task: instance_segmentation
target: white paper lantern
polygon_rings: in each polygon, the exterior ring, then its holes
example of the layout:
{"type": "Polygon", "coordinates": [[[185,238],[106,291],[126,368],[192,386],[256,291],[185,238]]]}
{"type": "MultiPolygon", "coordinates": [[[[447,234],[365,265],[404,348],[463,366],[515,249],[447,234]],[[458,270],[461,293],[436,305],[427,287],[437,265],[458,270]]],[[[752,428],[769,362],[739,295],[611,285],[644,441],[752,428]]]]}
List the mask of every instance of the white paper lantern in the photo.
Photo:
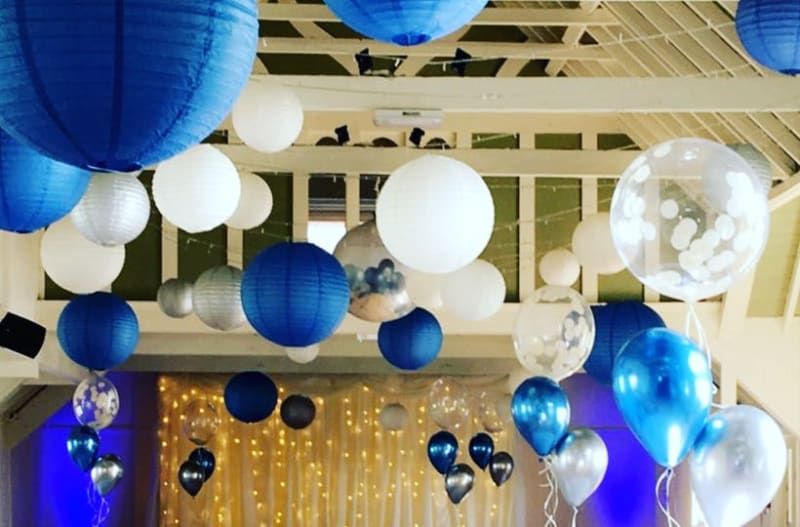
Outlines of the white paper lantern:
{"type": "Polygon", "coordinates": [[[230,331],[244,324],[246,317],[242,306],[240,292],[242,277],[242,271],[234,267],[224,265],[209,269],[201,274],[197,279],[193,287],[193,299],[194,311],[204,324],[212,328],[224,331],[230,331]]]}
{"type": "Polygon", "coordinates": [[[539,264],[539,273],[545,283],[549,285],[553,285],[569,287],[576,282],[580,275],[580,265],[575,255],[571,252],[565,249],[558,249],[547,252],[542,258],[539,264]]]}
{"type": "Polygon", "coordinates": [[[319,345],[315,344],[307,347],[287,347],[286,350],[288,358],[292,361],[299,364],[307,364],[315,360],[319,354],[319,345]]]}
{"type": "Polygon", "coordinates": [[[167,220],[188,233],[196,233],[209,231],[225,222],[235,211],[239,202],[241,187],[238,171],[230,159],[212,145],[202,144],[194,147],[160,164],[156,170],[153,179],[153,196],[157,208],[167,220]]]}
{"type": "Polygon", "coordinates": [[[246,173],[241,176],[241,192],[237,207],[233,214],[225,223],[230,227],[243,230],[251,229],[259,226],[265,222],[271,213],[273,205],[273,197],[269,186],[260,176],[250,173],[246,173]]]}
{"type": "Polygon", "coordinates": [[[40,251],[43,268],[49,277],[62,288],[77,294],[88,294],[108,287],[119,276],[125,261],[125,246],[104,247],[87,240],[76,228],[72,221],[67,217],[52,225],[47,229],[42,237],[40,251]]]}
{"type": "Polygon", "coordinates": [[[442,279],[444,275],[423,273],[418,271],[410,270],[407,275],[406,291],[411,301],[415,306],[423,308],[430,311],[442,308],[443,302],[441,292],[442,279]]]}
{"type": "Polygon", "coordinates": [[[455,316],[462,319],[472,321],[484,320],[492,316],[502,307],[506,293],[506,285],[502,273],[492,264],[483,260],[477,260],[463,268],[444,276],[442,280],[441,294],[444,306],[455,316]]]}
{"type": "Polygon", "coordinates": [[[303,126],[303,110],[300,100],[290,89],[278,83],[266,81],[250,81],[244,89],[232,112],[232,121],[234,129],[243,142],[251,148],[260,152],[273,153],[289,148],[300,134],[303,126]]]}
{"type": "Polygon", "coordinates": [[[582,266],[598,274],[615,274],[625,269],[625,265],[618,254],[613,241],[611,230],[610,218],[608,213],[600,213],[588,217],[581,221],[573,233],[572,242],[572,251],[582,266]]]}
{"type": "Polygon", "coordinates": [[[85,193],[70,215],[78,231],[89,240],[100,245],[109,246],[124,245],[136,239],[145,229],[150,216],[150,201],[145,187],[134,175],[122,174],[98,173],[93,175],[85,193]]]}
{"type": "Polygon", "coordinates": [[[410,268],[429,273],[448,273],[466,266],[478,257],[489,242],[494,227],[494,205],[489,189],[481,177],[469,166],[459,161],[440,155],[426,155],[404,165],[393,172],[380,192],[376,206],[376,220],[380,236],[389,252],[410,268]]]}

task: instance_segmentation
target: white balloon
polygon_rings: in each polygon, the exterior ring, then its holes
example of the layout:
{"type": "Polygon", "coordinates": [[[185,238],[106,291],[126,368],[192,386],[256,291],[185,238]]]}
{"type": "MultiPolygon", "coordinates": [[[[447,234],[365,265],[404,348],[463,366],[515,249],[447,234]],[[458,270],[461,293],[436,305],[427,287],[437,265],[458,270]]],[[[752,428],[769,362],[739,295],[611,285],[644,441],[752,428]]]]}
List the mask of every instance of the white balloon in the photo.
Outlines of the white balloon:
{"type": "Polygon", "coordinates": [[[459,318],[471,321],[485,320],[498,312],[504,303],[506,292],[506,285],[502,273],[492,264],[483,260],[477,260],[461,269],[446,275],[442,278],[441,289],[441,295],[444,306],[453,314],[459,318]]]}
{"type": "Polygon", "coordinates": [[[212,328],[224,331],[230,331],[242,325],[247,320],[242,306],[240,291],[243,272],[239,269],[231,266],[224,265],[211,268],[202,273],[196,280],[192,290],[192,299],[194,311],[204,324],[212,328]]]}
{"type": "Polygon", "coordinates": [[[232,112],[232,122],[235,131],[245,144],[257,151],[268,153],[274,153],[290,147],[300,134],[303,126],[303,109],[300,101],[293,91],[278,83],[267,81],[260,82],[250,81],[245,87],[232,112]]]}
{"type": "Polygon", "coordinates": [[[52,225],[47,229],[42,237],[40,251],[43,268],[49,277],[62,288],[77,294],[86,294],[105,289],[119,276],[125,261],[125,249],[123,245],[108,247],[98,245],[86,239],[76,228],[71,219],[67,217],[52,225]]]}
{"type": "Polygon", "coordinates": [[[407,410],[402,404],[396,403],[391,403],[383,407],[379,415],[379,422],[384,429],[391,431],[400,431],[406,427],[409,419],[409,414],[407,410]]]}
{"type": "Polygon", "coordinates": [[[238,172],[232,161],[219,150],[208,144],[200,144],[160,164],[156,170],[153,179],[153,196],[157,208],[167,220],[188,233],[196,233],[209,231],[224,223],[234,212],[238,205],[241,192],[241,185],[238,172]]]}
{"type": "Polygon", "coordinates": [[[596,273],[604,275],[617,273],[625,269],[625,264],[618,254],[613,241],[609,213],[598,213],[582,220],[574,231],[572,239],[572,251],[582,266],[596,273]]]}
{"type": "Polygon", "coordinates": [[[413,269],[428,273],[448,273],[466,266],[477,258],[489,242],[494,227],[494,205],[490,191],[480,175],[465,163],[440,155],[425,155],[402,166],[393,172],[379,194],[376,205],[376,220],[380,236],[389,252],[402,263],[413,269]]]}
{"type": "Polygon", "coordinates": [[[107,246],[124,245],[136,239],[145,229],[150,216],[150,199],[144,186],[136,177],[126,174],[97,173],[93,175],[85,193],[70,215],[78,231],[89,240],[100,245],[107,246]]]}
{"type": "Polygon", "coordinates": [[[273,205],[273,198],[269,185],[260,176],[250,173],[246,173],[241,176],[241,192],[237,207],[232,216],[229,217],[225,223],[230,227],[243,230],[251,229],[259,226],[265,222],[271,213],[273,205]]]}
{"type": "Polygon", "coordinates": [[[441,295],[442,280],[444,275],[424,273],[412,270],[408,270],[406,287],[407,293],[412,303],[416,306],[431,311],[439,309],[443,306],[442,293],[441,295]]]}
{"type": "Polygon", "coordinates": [[[315,360],[319,353],[319,345],[315,344],[307,347],[289,347],[285,348],[289,359],[294,362],[300,364],[307,364],[315,360]]]}
{"type": "Polygon", "coordinates": [[[565,249],[558,249],[547,252],[541,259],[539,265],[539,271],[540,275],[546,284],[551,285],[569,287],[576,282],[580,275],[580,265],[576,256],[571,252],[565,249]]]}

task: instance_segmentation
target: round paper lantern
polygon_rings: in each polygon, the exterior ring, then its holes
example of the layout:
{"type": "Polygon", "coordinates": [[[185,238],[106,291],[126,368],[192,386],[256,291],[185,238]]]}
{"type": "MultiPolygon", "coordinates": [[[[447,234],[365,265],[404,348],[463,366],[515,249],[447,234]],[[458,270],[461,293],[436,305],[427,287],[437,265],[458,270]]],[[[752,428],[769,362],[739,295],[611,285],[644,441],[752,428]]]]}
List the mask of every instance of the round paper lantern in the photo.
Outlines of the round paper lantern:
{"type": "Polygon", "coordinates": [[[557,249],[547,252],[541,259],[539,265],[539,273],[543,281],[548,285],[570,287],[577,281],[580,275],[580,264],[576,256],[571,252],[565,249],[557,249]]]}
{"type": "Polygon", "coordinates": [[[611,229],[610,216],[606,213],[599,213],[583,219],[574,231],[572,239],[572,251],[582,266],[596,273],[604,275],[617,273],[625,269],[625,264],[618,254],[614,245],[611,229]]]}
{"type": "Polygon", "coordinates": [[[0,126],[54,159],[90,170],[128,172],[157,163],[173,156],[210,135],[229,112],[250,75],[256,52],[258,25],[256,5],[252,0],[210,0],[201,6],[192,0],[174,0],[167,4],[138,1],[114,2],[94,0],[69,5],[55,0],[34,2],[1,2],[0,9],[4,37],[0,43],[0,68],[5,88],[0,96],[0,126]]]}
{"type": "Polygon", "coordinates": [[[150,199],[144,186],[137,177],[121,174],[98,173],[93,176],[85,193],[70,215],[78,231],[89,240],[99,245],[108,246],[124,245],[136,239],[144,230],[150,217],[150,199]]]}
{"type": "Polygon", "coordinates": [[[595,340],[591,353],[583,366],[587,374],[603,384],[611,385],[614,361],[621,348],[628,340],[641,331],[652,328],[661,327],[666,327],[662,318],[653,310],[641,302],[627,301],[591,307],[595,323],[595,340]]]}
{"type": "Polygon", "coordinates": [[[443,277],[441,291],[444,306],[457,317],[469,321],[475,321],[487,319],[499,311],[503,304],[506,294],[506,285],[502,273],[492,264],[483,260],[477,260],[467,266],[443,277]]]}
{"type": "Polygon", "coordinates": [[[92,294],[75,296],[65,307],[58,318],[57,334],[60,345],[70,359],[81,366],[96,371],[104,371],[122,364],[133,354],[139,340],[139,325],[135,313],[127,303],[115,294],[106,292],[97,292],[92,294]]]}
{"type": "Polygon", "coordinates": [[[269,186],[260,176],[250,173],[245,173],[240,177],[241,191],[237,207],[232,216],[227,219],[225,223],[230,227],[243,230],[251,229],[259,226],[264,223],[271,213],[273,205],[273,197],[269,186]]]}
{"type": "Polygon", "coordinates": [[[417,45],[443,37],[458,30],[472,20],[486,6],[487,0],[404,0],[401,4],[394,0],[324,0],[330,9],[347,25],[359,33],[374,39],[403,46],[417,45]]]}
{"type": "Polygon", "coordinates": [[[160,164],[156,170],[153,179],[153,197],[157,208],[167,220],[188,233],[206,232],[224,223],[237,209],[241,193],[241,185],[238,171],[230,159],[212,145],[203,144],[194,147],[160,164]]]}
{"type": "Polygon", "coordinates": [[[319,342],[327,338],[335,331],[346,315],[349,303],[349,288],[345,271],[337,260],[330,254],[313,244],[284,242],[272,246],[259,253],[245,269],[241,288],[242,304],[247,318],[255,330],[265,338],[277,344],[288,347],[305,347],[319,342]]]}
{"type": "Polygon", "coordinates": [[[435,317],[429,312],[421,308],[417,308],[406,316],[396,320],[382,323],[379,328],[378,337],[378,345],[381,353],[386,360],[395,367],[405,370],[418,370],[425,367],[435,360],[441,349],[443,338],[442,329],[435,317]]]}
{"type": "Polygon", "coordinates": [[[47,226],[65,216],[78,202],[89,184],[90,172],[55,161],[16,140],[0,129],[0,199],[0,229],[13,232],[28,233],[47,226]]]}
{"type": "Polygon", "coordinates": [[[223,331],[230,331],[244,324],[246,318],[241,304],[241,293],[242,271],[234,267],[225,265],[215,267],[207,270],[198,277],[192,289],[192,303],[196,314],[201,321],[209,327],[223,331]]]}
{"type": "Polygon", "coordinates": [[[298,137],[302,129],[304,117],[301,102],[292,90],[276,82],[251,80],[245,87],[232,111],[232,124],[237,134],[247,146],[259,152],[274,153],[289,148],[298,137]]]}
{"type": "Polygon", "coordinates": [[[225,388],[224,395],[225,406],[234,418],[245,423],[254,423],[259,422],[269,417],[277,406],[278,392],[276,385],[267,375],[256,371],[249,371],[236,374],[230,379],[225,388]]]}
{"type": "Polygon", "coordinates": [[[761,184],[760,189],[767,195],[772,187],[772,168],[770,163],[764,154],[752,145],[748,144],[733,144],[728,146],[741,157],[749,163],[756,177],[761,184]]]}
{"type": "Polygon", "coordinates": [[[159,288],[157,294],[157,302],[162,312],[166,315],[173,318],[182,318],[190,315],[193,311],[193,284],[183,279],[173,278],[164,282],[159,288]]]}
{"type": "Polygon", "coordinates": [[[69,218],[64,218],[47,229],[42,237],[40,251],[43,268],[51,279],[62,288],[75,293],[82,294],[94,292],[106,288],[115,280],[122,270],[125,260],[125,246],[104,247],[96,244],[83,237],[69,218]]]}
{"type": "Polygon", "coordinates": [[[409,414],[407,409],[401,403],[392,403],[384,406],[381,410],[379,416],[379,422],[384,429],[390,431],[400,431],[406,427],[409,419],[409,414]]]}
{"type": "Polygon", "coordinates": [[[407,291],[410,299],[414,306],[423,308],[432,311],[443,307],[443,303],[441,291],[442,284],[442,280],[445,275],[424,273],[410,269],[407,276],[407,291]]]}
{"type": "Polygon", "coordinates": [[[793,0],[739,0],[736,16],[736,27],[738,35],[744,47],[751,57],[767,68],[789,75],[800,75],[800,41],[796,30],[800,24],[800,4],[793,0]]]}
{"type": "Polygon", "coordinates": [[[287,355],[290,360],[298,364],[307,364],[315,360],[319,353],[319,345],[310,345],[312,346],[300,347],[290,347],[286,348],[287,355]]]}
{"type": "Polygon", "coordinates": [[[478,257],[489,242],[494,226],[494,205],[489,189],[478,173],[462,162],[441,155],[426,155],[403,165],[393,172],[381,190],[376,203],[376,218],[379,234],[389,252],[402,263],[416,270],[428,273],[448,273],[466,266],[478,257]]]}

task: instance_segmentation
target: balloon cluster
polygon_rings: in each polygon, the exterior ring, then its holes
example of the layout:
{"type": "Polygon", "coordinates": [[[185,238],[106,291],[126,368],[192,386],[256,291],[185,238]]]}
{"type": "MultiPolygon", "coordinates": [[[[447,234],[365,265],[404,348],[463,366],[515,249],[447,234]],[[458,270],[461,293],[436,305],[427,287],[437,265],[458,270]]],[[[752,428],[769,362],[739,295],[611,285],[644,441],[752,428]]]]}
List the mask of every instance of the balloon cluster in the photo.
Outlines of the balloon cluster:
{"type": "Polygon", "coordinates": [[[187,460],[182,463],[178,471],[178,479],[181,486],[190,496],[195,497],[201,490],[205,482],[209,480],[213,474],[216,466],[216,460],[212,451],[206,448],[206,444],[215,436],[221,423],[216,404],[206,399],[197,399],[187,404],[182,413],[182,429],[184,436],[197,446],[190,454],[187,460]]]}

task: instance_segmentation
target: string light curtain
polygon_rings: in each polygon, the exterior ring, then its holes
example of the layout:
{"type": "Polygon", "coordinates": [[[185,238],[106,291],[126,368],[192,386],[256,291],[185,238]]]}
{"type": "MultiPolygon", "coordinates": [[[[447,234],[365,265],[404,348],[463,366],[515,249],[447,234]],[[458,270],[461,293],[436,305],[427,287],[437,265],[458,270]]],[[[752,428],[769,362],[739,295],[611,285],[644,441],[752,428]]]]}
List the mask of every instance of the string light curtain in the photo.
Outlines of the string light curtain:
{"type": "MultiPolygon", "coordinates": [[[[317,418],[309,428],[296,432],[284,426],[276,412],[264,423],[249,425],[234,421],[225,411],[222,395],[227,376],[185,377],[164,376],[159,379],[160,419],[160,525],[233,527],[245,526],[439,527],[492,527],[512,524],[512,485],[496,488],[488,474],[476,470],[475,488],[458,508],[451,504],[446,495],[442,477],[431,467],[426,454],[427,440],[438,429],[427,414],[427,396],[432,378],[397,394],[385,389],[385,383],[357,380],[310,382],[299,377],[274,377],[282,400],[292,393],[307,393],[317,405],[317,418]],[[181,434],[182,410],[190,401],[204,398],[216,404],[222,421],[219,430],[207,446],[216,454],[217,470],[194,500],[181,490],[175,474],[194,446],[181,434]],[[411,418],[402,432],[385,431],[377,420],[383,405],[398,402],[406,406],[411,418]]],[[[469,462],[467,443],[474,433],[483,430],[475,417],[465,428],[456,432],[460,443],[459,462],[469,462]]],[[[512,424],[495,436],[496,450],[512,451],[512,424]]]]}

